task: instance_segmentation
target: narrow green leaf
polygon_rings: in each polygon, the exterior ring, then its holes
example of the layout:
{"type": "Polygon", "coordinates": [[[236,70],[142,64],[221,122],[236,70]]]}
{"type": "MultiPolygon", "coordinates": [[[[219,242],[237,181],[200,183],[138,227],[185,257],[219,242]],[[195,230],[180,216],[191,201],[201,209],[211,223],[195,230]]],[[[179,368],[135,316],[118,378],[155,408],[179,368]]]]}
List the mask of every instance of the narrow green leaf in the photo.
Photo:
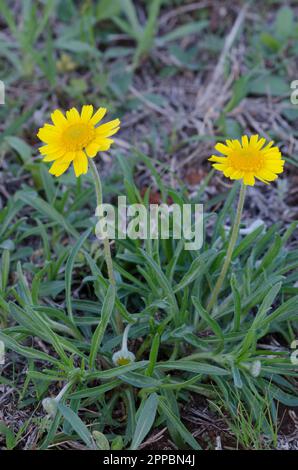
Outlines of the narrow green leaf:
{"type": "Polygon", "coordinates": [[[159,406],[161,413],[165,415],[167,419],[171,422],[172,425],[181,436],[185,442],[189,444],[192,448],[196,450],[200,450],[201,448],[200,446],[189,431],[188,431],[184,425],[168,406],[164,397],[160,397],[159,400],[159,406]]]}
{"type": "Polygon", "coordinates": [[[4,249],[2,254],[1,265],[0,277],[1,281],[1,288],[3,292],[4,292],[7,286],[9,274],[10,266],[10,250],[4,249]]]}
{"type": "Polygon", "coordinates": [[[221,376],[229,375],[228,371],[222,368],[205,363],[201,363],[194,361],[181,359],[177,361],[172,361],[160,362],[156,365],[156,369],[175,370],[180,370],[184,371],[193,372],[197,374],[201,373],[202,374],[221,376]]]}
{"type": "Polygon", "coordinates": [[[31,191],[21,190],[16,193],[16,197],[27,204],[33,207],[38,211],[53,221],[60,227],[64,228],[69,234],[73,235],[76,239],[79,238],[79,234],[65,218],[65,217],[60,214],[54,207],[42,199],[31,191]]]}
{"type": "Polygon", "coordinates": [[[134,434],[131,445],[130,450],[137,450],[139,446],[149,432],[152,427],[155,420],[156,413],[158,405],[158,396],[155,392],[142,402],[137,413],[137,421],[134,434]]]}
{"type": "Polygon", "coordinates": [[[209,22],[205,20],[200,20],[202,21],[192,22],[188,22],[188,23],[178,27],[169,33],[166,34],[161,37],[157,40],[158,45],[163,46],[167,43],[174,40],[180,39],[186,36],[188,36],[192,34],[197,34],[207,27],[209,23],[209,22]]]}
{"type": "Polygon", "coordinates": [[[116,379],[109,382],[105,384],[100,385],[96,387],[92,387],[82,389],[72,393],[69,396],[69,398],[77,399],[86,398],[90,398],[97,399],[103,394],[115,388],[121,384],[121,380],[116,379]]]}
{"type": "Polygon", "coordinates": [[[22,356],[32,359],[49,362],[56,365],[58,368],[61,367],[61,363],[53,357],[41,351],[39,351],[33,348],[20,345],[18,341],[0,331],[0,338],[4,343],[6,348],[16,352],[22,356]]]}
{"type": "Polygon", "coordinates": [[[16,437],[11,429],[2,421],[0,421],[0,434],[4,435],[6,440],[6,446],[8,450],[12,450],[16,445],[16,441],[17,441],[16,437]]]}
{"type": "Polygon", "coordinates": [[[196,297],[192,297],[192,301],[196,309],[200,315],[207,324],[218,338],[219,338],[220,342],[218,348],[214,353],[216,353],[220,350],[223,349],[224,341],[224,335],[218,322],[212,318],[208,312],[203,308],[200,302],[196,297]]]}
{"type": "Polygon", "coordinates": [[[58,403],[58,410],[60,411],[62,415],[67,421],[87,446],[88,448],[93,449],[94,449],[94,445],[92,437],[88,429],[81,419],[80,419],[78,415],[68,407],[61,403],[58,403]]]}
{"type": "Polygon", "coordinates": [[[158,354],[160,342],[160,335],[157,333],[156,333],[153,339],[150,351],[149,359],[149,363],[148,367],[146,371],[146,375],[151,377],[154,371],[154,368],[157,361],[158,354]]]}
{"type": "Polygon", "coordinates": [[[113,312],[115,301],[115,287],[112,285],[110,285],[107,291],[102,308],[100,321],[93,335],[91,342],[89,361],[89,367],[92,369],[95,363],[97,353],[110,319],[113,312]]]}
{"type": "Polygon", "coordinates": [[[91,231],[91,228],[87,229],[78,240],[72,250],[67,262],[65,270],[65,283],[66,299],[66,303],[68,314],[73,323],[73,317],[71,297],[72,272],[75,260],[78,253],[91,231]]]}
{"type": "Polygon", "coordinates": [[[234,318],[233,331],[237,332],[240,328],[241,318],[241,297],[238,289],[237,284],[236,278],[234,274],[232,274],[231,279],[231,287],[233,295],[234,305],[234,318]]]}

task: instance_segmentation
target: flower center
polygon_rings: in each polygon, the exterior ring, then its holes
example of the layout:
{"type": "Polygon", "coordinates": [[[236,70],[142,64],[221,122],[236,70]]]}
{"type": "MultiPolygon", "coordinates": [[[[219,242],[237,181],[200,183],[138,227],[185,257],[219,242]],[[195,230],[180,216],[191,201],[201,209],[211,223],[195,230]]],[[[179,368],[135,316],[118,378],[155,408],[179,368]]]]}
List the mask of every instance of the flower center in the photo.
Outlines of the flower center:
{"type": "Polygon", "coordinates": [[[130,362],[131,362],[129,358],[121,357],[120,356],[117,360],[117,364],[120,366],[130,364],[130,362]]]}
{"type": "Polygon", "coordinates": [[[77,123],[71,125],[64,130],[62,137],[63,144],[67,149],[71,151],[80,150],[87,146],[91,142],[94,137],[94,128],[85,123],[77,123]]]}
{"type": "Polygon", "coordinates": [[[261,153],[257,150],[251,151],[247,150],[243,150],[240,152],[238,151],[230,155],[231,163],[234,168],[241,171],[252,172],[256,172],[260,170],[263,166],[263,157],[261,153]]]}

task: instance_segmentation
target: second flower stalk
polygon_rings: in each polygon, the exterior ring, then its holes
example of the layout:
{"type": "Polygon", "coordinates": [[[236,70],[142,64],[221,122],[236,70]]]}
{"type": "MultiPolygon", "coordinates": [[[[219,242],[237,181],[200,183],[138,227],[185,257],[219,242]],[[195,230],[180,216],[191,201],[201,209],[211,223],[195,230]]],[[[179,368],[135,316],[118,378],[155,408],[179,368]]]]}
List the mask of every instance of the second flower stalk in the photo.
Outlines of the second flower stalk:
{"type": "MultiPolygon", "coordinates": [[[[112,257],[111,253],[110,242],[108,237],[103,237],[104,255],[105,260],[107,269],[108,276],[110,284],[115,285],[115,279],[113,269],[112,257]]],[[[91,173],[93,178],[95,189],[97,206],[101,205],[103,202],[102,189],[102,185],[100,176],[96,165],[92,159],[90,159],[90,165],[91,173]]],[[[122,318],[117,310],[115,313],[115,319],[118,332],[116,333],[121,334],[123,330],[123,325],[122,318]]]]}
{"type": "Polygon", "coordinates": [[[207,311],[210,313],[216,302],[230,265],[232,259],[233,253],[238,237],[241,220],[245,199],[246,190],[246,186],[242,182],[241,184],[240,191],[235,221],[232,230],[231,236],[228,247],[226,255],[220,274],[218,278],[207,306],[207,311]]]}

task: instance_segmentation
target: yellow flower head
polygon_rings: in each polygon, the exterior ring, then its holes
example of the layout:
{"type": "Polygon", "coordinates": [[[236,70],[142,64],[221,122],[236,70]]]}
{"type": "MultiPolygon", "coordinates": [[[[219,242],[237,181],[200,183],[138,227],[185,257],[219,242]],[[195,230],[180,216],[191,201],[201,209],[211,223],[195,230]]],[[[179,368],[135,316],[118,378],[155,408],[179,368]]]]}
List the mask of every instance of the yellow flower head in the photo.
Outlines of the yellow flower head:
{"type": "Polygon", "coordinates": [[[245,134],[241,142],[237,140],[226,140],[226,145],[219,143],[214,148],[225,156],[220,156],[212,155],[209,160],[214,162],[213,167],[222,172],[227,177],[234,180],[242,179],[244,184],[253,186],[256,178],[267,184],[277,179],[278,175],[283,172],[284,161],[278,148],[273,146],[272,141],[264,147],[266,140],[256,135],[251,136],[250,139],[245,134]]]}
{"type": "Polygon", "coordinates": [[[46,144],[39,148],[40,153],[44,156],[43,161],[48,162],[53,162],[49,172],[57,177],[63,174],[73,161],[74,170],[77,177],[88,172],[88,157],[93,158],[100,151],[105,151],[109,149],[113,141],[110,137],[116,133],[119,129],[120,123],[119,118],[96,127],[106,113],[106,108],[100,108],[93,114],[93,105],[83,105],[80,115],[76,108],[72,108],[66,112],[66,117],[60,110],[56,110],[51,114],[52,124],[46,124],[38,131],[37,137],[46,144]]]}

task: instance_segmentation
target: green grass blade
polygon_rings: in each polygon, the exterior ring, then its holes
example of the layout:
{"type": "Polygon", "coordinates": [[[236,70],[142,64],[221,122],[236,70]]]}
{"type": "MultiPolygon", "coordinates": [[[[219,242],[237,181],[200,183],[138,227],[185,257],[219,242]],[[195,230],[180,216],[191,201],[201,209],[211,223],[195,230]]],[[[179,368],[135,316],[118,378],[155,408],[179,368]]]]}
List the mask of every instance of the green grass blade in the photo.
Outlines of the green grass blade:
{"type": "Polygon", "coordinates": [[[156,393],[152,393],[147,399],[143,400],[137,413],[137,420],[134,434],[130,448],[132,450],[137,450],[139,446],[149,432],[152,427],[155,420],[156,413],[158,405],[158,396],[156,393]]]}
{"type": "Polygon", "coordinates": [[[105,299],[102,307],[100,320],[98,325],[93,335],[91,342],[90,354],[89,359],[89,366],[91,370],[94,367],[97,353],[102,340],[114,309],[115,301],[115,287],[112,285],[110,285],[107,291],[105,299]]]}

